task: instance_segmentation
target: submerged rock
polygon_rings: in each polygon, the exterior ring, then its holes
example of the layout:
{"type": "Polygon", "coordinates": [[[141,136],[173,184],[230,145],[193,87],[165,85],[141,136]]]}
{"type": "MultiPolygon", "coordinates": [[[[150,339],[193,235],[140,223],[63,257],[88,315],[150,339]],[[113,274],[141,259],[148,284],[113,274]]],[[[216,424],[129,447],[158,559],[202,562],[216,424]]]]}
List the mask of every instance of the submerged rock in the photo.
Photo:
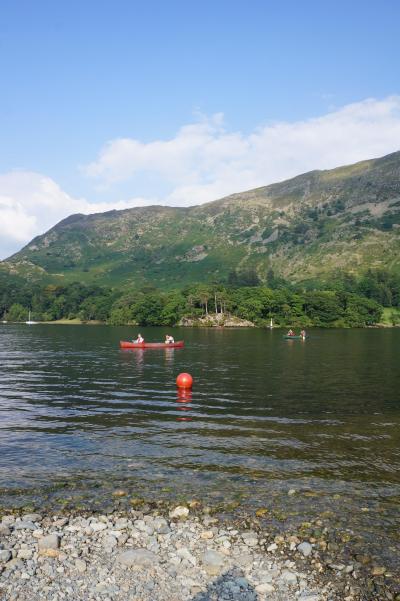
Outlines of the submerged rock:
{"type": "Polygon", "coordinates": [[[385,574],[386,570],[386,568],[382,566],[374,566],[371,570],[371,574],[374,576],[380,576],[385,574]]]}
{"type": "Polygon", "coordinates": [[[123,497],[127,495],[127,492],[125,490],[121,489],[116,489],[112,494],[113,496],[118,498],[119,497],[123,497]]]}
{"type": "Polygon", "coordinates": [[[170,510],[169,517],[172,518],[184,518],[188,516],[189,514],[189,510],[187,507],[181,506],[177,506],[176,508],[171,511],[170,510]]]}

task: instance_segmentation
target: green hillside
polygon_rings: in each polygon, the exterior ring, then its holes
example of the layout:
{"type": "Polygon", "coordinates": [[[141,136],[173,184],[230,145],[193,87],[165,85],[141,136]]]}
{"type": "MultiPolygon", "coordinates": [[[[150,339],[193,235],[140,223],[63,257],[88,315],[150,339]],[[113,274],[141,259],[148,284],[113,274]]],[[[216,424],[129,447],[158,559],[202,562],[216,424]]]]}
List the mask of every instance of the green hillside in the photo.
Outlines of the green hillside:
{"type": "Polygon", "coordinates": [[[368,268],[383,268],[400,273],[400,151],[385,157],[327,171],[313,171],[283,182],[230,196],[204,205],[187,208],[175,208],[155,206],[91,215],[72,215],[42,235],[37,237],[19,252],[0,264],[0,271],[22,276],[33,281],[52,282],[82,281],[111,286],[142,287],[149,284],[162,288],[175,288],[194,282],[217,280],[224,281],[233,273],[256,272],[261,281],[265,281],[269,268],[283,278],[296,282],[308,280],[327,280],[340,270],[357,274],[368,268]]]}

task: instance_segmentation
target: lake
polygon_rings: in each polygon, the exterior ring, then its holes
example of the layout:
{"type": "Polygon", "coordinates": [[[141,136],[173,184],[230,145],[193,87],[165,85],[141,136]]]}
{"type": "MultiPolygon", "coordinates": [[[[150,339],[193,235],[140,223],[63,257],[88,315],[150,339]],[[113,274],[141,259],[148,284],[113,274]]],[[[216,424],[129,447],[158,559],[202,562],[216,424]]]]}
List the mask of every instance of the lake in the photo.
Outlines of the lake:
{"type": "Polygon", "coordinates": [[[146,340],[162,340],[167,332],[185,341],[185,349],[121,351],[118,340],[133,338],[138,329],[101,326],[22,325],[0,324],[0,504],[10,507],[46,505],[58,508],[72,505],[105,508],[112,502],[112,492],[119,487],[144,498],[201,499],[211,505],[251,512],[265,507],[271,527],[291,528],[317,516],[355,545],[397,569],[399,559],[400,497],[400,329],[312,330],[307,341],[285,341],[281,331],[205,329],[140,328],[146,340]],[[195,381],[192,394],[178,395],[174,379],[181,371],[191,372],[195,381]]]}

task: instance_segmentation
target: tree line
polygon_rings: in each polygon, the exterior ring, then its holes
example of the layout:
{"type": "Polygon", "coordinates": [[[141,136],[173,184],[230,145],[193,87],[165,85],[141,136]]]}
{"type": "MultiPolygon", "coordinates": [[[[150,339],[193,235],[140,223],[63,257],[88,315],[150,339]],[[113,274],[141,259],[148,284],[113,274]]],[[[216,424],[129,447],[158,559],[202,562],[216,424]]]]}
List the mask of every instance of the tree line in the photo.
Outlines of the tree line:
{"type": "Polygon", "coordinates": [[[138,290],[125,290],[73,283],[66,285],[41,285],[0,280],[0,316],[7,321],[26,321],[30,309],[32,319],[39,321],[51,321],[63,319],[96,320],[114,325],[132,324],[162,326],[178,324],[182,318],[203,318],[217,314],[223,323],[224,316],[232,315],[252,322],[259,326],[267,326],[272,318],[276,326],[319,327],[362,327],[379,323],[384,307],[400,307],[400,278],[387,272],[370,270],[358,278],[348,275],[338,275],[328,284],[322,282],[293,287],[270,271],[265,286],[254,280],[254,274],[245,274],[242,280],[231,278],[226,283],[200,284],[188,286],[180,290],[161,291],[151,286],[138,290]]]}

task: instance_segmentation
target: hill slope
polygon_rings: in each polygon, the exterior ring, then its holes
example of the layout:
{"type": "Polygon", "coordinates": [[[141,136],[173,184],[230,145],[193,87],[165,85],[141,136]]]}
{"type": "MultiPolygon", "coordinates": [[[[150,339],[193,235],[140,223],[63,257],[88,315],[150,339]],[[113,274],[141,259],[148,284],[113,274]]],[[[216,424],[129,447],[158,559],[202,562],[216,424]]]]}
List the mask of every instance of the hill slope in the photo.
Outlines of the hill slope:
{"type": "Polygon", "coordinates": [[[147,284],[170,288],[192,282],[226,278],[230,272],[255,268],[263,281],[270,266],[281,276],[297,281],[317,278],[326,280],[338,269],[356,273],[368,267],[383,267],[400,272],[400,151],[385,157],[327,171],[313,171],[280,183],[233,195],[204,205],[188,208],[146,207],[86,216],[74,215],[61,222],[0,265],[2,270],[41,280],[81,280],[110,285],[131,285],[138,287],[147,284]]]}

